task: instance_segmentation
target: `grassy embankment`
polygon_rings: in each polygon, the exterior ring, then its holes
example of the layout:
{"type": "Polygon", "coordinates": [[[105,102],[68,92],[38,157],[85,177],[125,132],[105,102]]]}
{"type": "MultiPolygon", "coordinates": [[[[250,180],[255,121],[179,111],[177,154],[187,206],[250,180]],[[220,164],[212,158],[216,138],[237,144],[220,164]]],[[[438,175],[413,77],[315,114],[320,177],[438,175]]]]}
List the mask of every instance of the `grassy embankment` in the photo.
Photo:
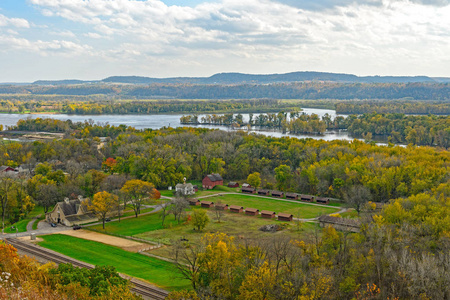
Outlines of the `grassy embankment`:
{"type": "Polygon", "coordinates": [[[33,229],[37,229],[37,223],[41,220],[45,218],[45,215],[43,207],[39,206],[35,206],[35,208],[23,219],[13,224],[9,225],[5,228],[5,233],[16,233],[16,227],[18,230],[17,232],[25,232],[26,230],[27,225],[32,219],[38,215],[42,215],[41,216],[38,220],[37,219],[33,225],[33,229]],[[10,228],[14,227],[14,229],[10,228]]]}
{"type": "Polygon", "coordinates": [[[79,260],[95,265],[111,265],[115,267],[117,271],[134,277],[146,280],[168,290],[177,290],[190,288],[189,282],[180,277],[175,267],[172,263],[150,257],[137,253],[128,252],[117,247],[111,246],[96,242],[58,234],[42,236],[40,237],[45,241],[39,242],[39,245],[79,260]]]}

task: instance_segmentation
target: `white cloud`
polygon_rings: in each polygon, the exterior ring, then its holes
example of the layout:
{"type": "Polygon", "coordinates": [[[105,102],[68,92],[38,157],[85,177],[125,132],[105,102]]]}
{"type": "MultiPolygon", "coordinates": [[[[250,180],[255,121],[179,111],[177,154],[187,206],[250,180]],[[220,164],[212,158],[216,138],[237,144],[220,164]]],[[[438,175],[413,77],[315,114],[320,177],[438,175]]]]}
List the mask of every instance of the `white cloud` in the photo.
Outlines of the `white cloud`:
{"type": "Polygon", "coordinates": [[[10,26],[18,28],[29,28],[30,26],[29,22],[25,19],[19,18],[9,18],[1,14],[0,15],[0,27],[5,27],[10,26]]]}
{"type": "MultiPolygon", "coordinates": [[[[29,43],[44,53],[58,52],[67,55],[77,55],[83,52],[96,57],[98,61],[113,62],[119,67],[134,68],[135,72],[159,72],[169,75],[195,75],[222,71],[263,72],[267,73],[302,70],[316,70],[372,74],[413,73],[450,69],[450,63],[447,56],[450,51],[450,0],[328,0],[306,1],[284,0],[224,0],[211,3],[205,2],[194,7],[168,6],[158,0],[28,0],[47,17],[69,19],[73,25],[85,28],[85,33],[80,34],[81,44],[62,41],[37,41],[29,43]]],[[[70,29],[61,28],[61,33],[69,37],[70,29]]]]}

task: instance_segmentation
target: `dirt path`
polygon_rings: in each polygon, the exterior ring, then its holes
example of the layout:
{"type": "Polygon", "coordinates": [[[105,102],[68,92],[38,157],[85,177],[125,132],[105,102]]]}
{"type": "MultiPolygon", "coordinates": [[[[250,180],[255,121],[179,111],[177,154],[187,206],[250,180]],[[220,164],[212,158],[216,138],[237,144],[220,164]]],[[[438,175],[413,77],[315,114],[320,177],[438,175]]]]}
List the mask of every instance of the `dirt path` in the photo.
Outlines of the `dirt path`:
{"type": "Polygon", "coordinates": [[[89,240],[99,242],[105,244],[119,247],[126,251],[135,252],[143,251],[153,247],[150,245],[133,241],[126,239],[91,231],[80,229],[82,230],[76,230],[61,232],[63,234],[75,237],[89,240]]]}
{"type": "Polygon", "coordinates": [[[35,223],[38,218],[40,218],[41,215],[38,215],[32,219],[27,225],[26,231],[27,229],[27,231],[31,231],[34,229],[32,228],[34,223],[35,223]]]}

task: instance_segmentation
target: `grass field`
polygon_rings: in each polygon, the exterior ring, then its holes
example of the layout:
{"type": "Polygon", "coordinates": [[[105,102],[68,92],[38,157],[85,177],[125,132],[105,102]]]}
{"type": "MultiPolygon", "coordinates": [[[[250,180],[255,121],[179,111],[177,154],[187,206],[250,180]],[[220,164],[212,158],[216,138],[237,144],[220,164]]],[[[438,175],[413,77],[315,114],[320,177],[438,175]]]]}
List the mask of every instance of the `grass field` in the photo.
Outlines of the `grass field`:
{"type": "Polygon", "coordinates": [[[261,210],[270,210],[279,213],[288,213],[292,214],[296,217],[308,219],[317,217],[321,215],[334,213],[340,210],[335,207],[326,207],[313,205],[300,202],[292,202],[255,196],[240,194],[229,194],[227,195],[218,196],[207,198],[210,201],[216,202],[220,200],[223,203],[231,205],[239,205],[244,207],[255,208],[261,210]]]}
{"type": "Polygon", "coordinates": [[[182,238],[189,240],[189,243],[195,244],[199,243],[202,237],[206,233],[222,232],[235,237],[237,239],[242,238],[258,240],[265,237],[272,237],[278,235],[287,235],[293,238],[301,238],[319,227],[318,223],[299,223],[300,229],[297,226],[297,222],[283,222],[272,219],[273,220],[264,219],[260,217],[249,216],[241,214],[234,214],[229,212],[225,212],[222,220],[219,224],[214,218],[214,212],[211,210],[207,210],[210,221],[202,231],[196,231],[191,224],[181,224],[175,227],[151,231],[136,235],[137,237],[154,242],[166,244],[168,247],[151,250],[150,253],[170,258],[171,245],[176,241],[182,238]],[[267,224],[279,224],[285,228],[277,233],[271,233],[260,231],[259,228],[267,224]]]}
{"type": "MultiPolygon", "coordinates": [[[[35,207],[25,218],[25,219],[19,221],[13,224],[6,227],[5,228],[5,233],[16,233],[16,229],[11,229],[12,225],[13,226],[18,229],[18,232],[25,232],[26,230],[27,224],[35,217],[40,214],[41,218],[45,218],[45,215],[43,207],[39,206],[35,206],[35,207]]],[[[37,226],[37,221],[36,221],[34,226],[33,227],[37,226]]]]}
{"type": "MultiPolygon", "coordinates": [[[[197,184],[200,188],[200,190],[193,196],[198,197],[204,196],[226,192],[239,192],[241,188],[230,188],[226,186],[216,186],[211,190],[201,190],[201,181],[194,181],[190,183],[197,184]]],[[[170,190],[159,190],[162,196],[170,197],[174,196],[173,192],[175,192],[173,190],[169,191],[170,190]]]]}
{"type": "Polygon", "coordinates": [[[150,257],[140,254],[125,251],[117,247],[107,245],[100,243],[59,234],[40,236],[45,241],[39,242],[39,245],[71,257],[94,265],[112,265],[120,272],[134,277],[143,279],[168,290],[175,290],[190,288],[189,282],[179,277],[176,269],[172,263],[150,257]]]}
{"type": "MultiPolygon", "coordinates": [[[[119,221],[105,223],[105,232],[102,228],[102,225],[97,225],[89,227],[100,231],[105,233],[118,234],[122,235],[131,236],[145,232],[150,231],[158,230],[163,228],[162,225],[161,219],[157,213],[153,214],[145,215],[137,218],[131,218],[119,221]]],[[[173,216],[167,216],[165,223],[168,226],[175,225],[176,223],[174,220],[173,216]]]]}

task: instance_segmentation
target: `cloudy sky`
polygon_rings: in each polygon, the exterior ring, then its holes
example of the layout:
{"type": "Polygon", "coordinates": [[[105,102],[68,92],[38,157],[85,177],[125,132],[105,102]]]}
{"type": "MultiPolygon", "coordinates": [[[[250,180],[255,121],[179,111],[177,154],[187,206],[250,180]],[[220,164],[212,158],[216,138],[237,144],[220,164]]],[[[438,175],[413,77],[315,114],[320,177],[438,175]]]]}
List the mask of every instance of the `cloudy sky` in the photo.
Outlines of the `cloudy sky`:
{"type": "Polygon", "coordinates": [[[134,75],[156,77],[183,76],[207,76],[221,72],[239,72],[256,74],[281,73],[296,71],[320,71],[346,73],[361,75],[409,75],[450,76],[450,0],[211,0],[0,0],[0,82],[25,82],[40,79],[100,79],[114,75],[134,75]]]}

